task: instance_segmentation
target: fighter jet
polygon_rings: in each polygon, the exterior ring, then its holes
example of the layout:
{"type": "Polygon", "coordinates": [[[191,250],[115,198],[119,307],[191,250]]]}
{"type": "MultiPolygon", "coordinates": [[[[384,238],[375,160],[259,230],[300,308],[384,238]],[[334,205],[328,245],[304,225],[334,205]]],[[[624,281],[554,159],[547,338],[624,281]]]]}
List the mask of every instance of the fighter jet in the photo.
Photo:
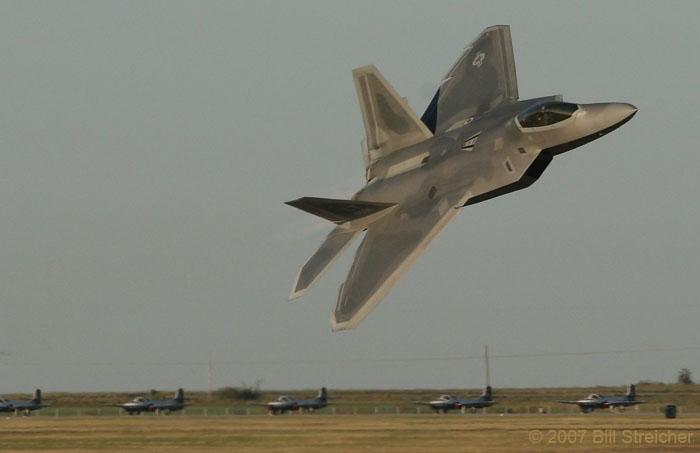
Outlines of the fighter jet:
{"type": "Polygon", "coordinates": [[[12,412],[16,415],[22,414],[26,416],[30,416],[32,411],[47,407],[42,402],[42,395],[40,389],[36,389],[32,399],[23,401],[6,399],[0,399],[0,412],[12,412]]]}
{"type": "Polygon", "coordinates": [[[569,404],[574,404],[578,405],[583,413],[591,412],[596,409],[615,408],[623,409],[626,407],[645,403],[645,401],[636,400],[636,390],[635,385],[632,384],[628,386],[627,393],[623,396],[607,396],[596,394],[592,394],[580,400],[574,401],[559,401],[560,403],[569,404]]]}
{"type": "Polygon", "coordinates": [[[126,403],[114,405],[114,407],[119,407],[125,410],[130,415],[137,415],[143,412],[153,412],[166,415],[174,411],[184,409],[185,405],[184,401],[185,399],[183,389],[178,389],[175,393],[172,399],[158,400],[151,400],[145,397],[141,396],[135,398],[131,401],[126,403]]]}
{"type": "Polygon", "coordinates": [[[445,76],[427,109],[420,119],[373,65],[355,68],[353,75],[366,134],[362,147],[367,185],[347,200],[304,197],[286,203],[292,206],[319,216],[336,225],[319,248],[299,270],[290,297],[295,299],[305,294],[340,253],[358,236],[365,232],[345,281],[340,287],[331,323],[333,330],[354,329],[380,301],[427,247],[432,239],[454,218],[461,208],[528,187],[540,177],[554,157],[608,134],[630,120],[637,110],[633,105],[624,103],[598,103],[588,104],[565,102],[561,95],[519,101],[514,59],[509,26],[500,25],[487,28],[470,44],[445,76]]]}
{"type": "Polygon", "coordinates": [[[419,405],[425,405],[429,406],[438,413],[446,414],[449,410],[456,409],[462,410],[484,408],[491,406],[495,403],[492,398],[492,388],[488,385],[479,397],[474,399],[463,399],[453,395],[444,394],[440,396],[435,400],[425,402],[423,401],[414,401],[414,404],[419,405]]]}
{"type": "Polygon", "coordinates": [[[268,413],[271,415],[277,415],[292,411],[298,411],[300,412],[317,410],[326,407],[328,404],[327,390],[324,386],[317,394],[316,398],[305,400],[298,400],[291,396],[286,395],[278,397],[277,400],[261,404],[268,408],[268,413]]]}

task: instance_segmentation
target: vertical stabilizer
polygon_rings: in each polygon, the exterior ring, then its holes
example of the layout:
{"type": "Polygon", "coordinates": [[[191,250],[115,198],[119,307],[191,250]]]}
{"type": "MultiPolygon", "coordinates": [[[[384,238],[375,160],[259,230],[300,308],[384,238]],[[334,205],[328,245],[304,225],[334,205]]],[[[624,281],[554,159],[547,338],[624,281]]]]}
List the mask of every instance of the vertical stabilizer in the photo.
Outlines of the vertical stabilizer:
{"type": "Polygon", "coordinates": [[[377,160],[397,150],[424,141],[433,135],[426,125],[421,121],[404,100],[390,85],[375,66],[370,65],[353,69],[353,77],[364,122],[366,137],[363,143],[363,156],[368,170],[367,175],[368,179],[373,178],[369,167],[377,160]]]}
{"type": "Polygon", "coordinates": [[[481,397],[483,400],[487,401],[491,401],[492,399],[492,388],[491,386],[487,386],[483,391],[481,397]]]}

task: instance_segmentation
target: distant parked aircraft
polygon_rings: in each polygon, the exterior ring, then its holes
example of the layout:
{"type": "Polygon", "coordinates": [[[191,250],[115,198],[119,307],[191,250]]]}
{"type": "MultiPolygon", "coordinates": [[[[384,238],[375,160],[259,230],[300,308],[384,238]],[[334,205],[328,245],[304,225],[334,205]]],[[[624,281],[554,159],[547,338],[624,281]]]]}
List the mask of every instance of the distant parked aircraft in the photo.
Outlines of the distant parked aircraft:
{"type": "Polygon", "coordinates": [[[0,412],[14,412],[15,415],[22,413],[26,416],[30,415],[32,411],[40,409],[47,406],[42,403],[42,395],[40,389],[36,389],[32,399],[23,401],[6,399],[0,399],[0,412]]]}
{"type": "Polygon", "coordinates": [[[592,394],[583,399],[574,401],[570,400],[559,401],[560,403],[569,404],[574,404],[578,405],[583,413],[587,413],[596,409],[613,408],[621,408],[645,403],[645,401],[636,400],[636,390],[635,385],[632,384],[628,386],[628,392],[623,396],[608,396],[596,394],[592,394]]]}
{"type": "Polygon", "coordinates": [[[184,400],[185,400],[183,389],[179,388],[175,393],[172,399],[158,400],[152,400],[142,396],[136,397],[131,401],[126,403],[114,405],[123,409],[130,415],[139,414],[142,412],[154,412],[157,414],[167,414],[174,411],[182,410],[185,406],[184,400]]]}
{"type": "Polygon", "coordinates": [[[431,401],[415,401],[414,404],[419,405],[425,405],[429,406],[438,413],[446,413],[450,410],[455,409],[473,409],[489,407],[495,403],[492,398],[492,390],[491,386],[487,386],[478,398],[470,399],[463,399],[453,395],[443,394],[436,399],[431,401]]]}
{"type": "Polygon", "coordinates": [[[290,411],[297,411],[301,412],[306,411],[312,411],[326,407],[328,403],[327,389],[323,386],[315,398],[306,400],[300,400],[288,395],[284,395],[277,398],[277,400],[260,404],[268,407],[268,413],[271,415],[283,414],[290,411]]]}

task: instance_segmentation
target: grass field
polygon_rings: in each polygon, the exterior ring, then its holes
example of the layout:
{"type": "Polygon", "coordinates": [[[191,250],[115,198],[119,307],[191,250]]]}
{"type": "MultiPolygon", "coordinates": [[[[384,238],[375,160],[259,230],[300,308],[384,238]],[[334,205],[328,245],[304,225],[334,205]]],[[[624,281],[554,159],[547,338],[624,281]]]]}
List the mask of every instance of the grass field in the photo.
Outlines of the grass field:
{"type": "Polygon", "coordinates": [[[683,417],[670,421],[657,415],[652,416],[628,414],[595,413],[575,416],[545,415],[380,415],[357,415],[353,416],[310,414],[273,417],[266,416],[230,417],[57,417],[13,417],[0,419],[0,449],[25,450],[52,449],[56,451],[97,450],[202,451],[362,451],[413,452],[458,451],[636,451],[700,450],[700,417],[683,417]]]}

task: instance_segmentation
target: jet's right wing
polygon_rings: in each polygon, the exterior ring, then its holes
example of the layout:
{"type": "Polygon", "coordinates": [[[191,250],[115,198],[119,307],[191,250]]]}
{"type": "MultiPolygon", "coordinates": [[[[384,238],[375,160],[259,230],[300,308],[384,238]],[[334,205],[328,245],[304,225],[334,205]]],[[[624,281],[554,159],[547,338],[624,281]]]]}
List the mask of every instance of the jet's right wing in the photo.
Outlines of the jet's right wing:
{"type": "Polygon", "coordinates": [[[426,197],[422,200],[411,203],[398,205],[389,213],[369,226],[366,234],[356,253],[355,258],[345,282],[340,289],[337,304],[331,321],[333,330],[353,329],[376,306],[402,274],[407,271],[432,240],[458,212],[457,207],[464,205],[467,194],[458,190],[444,194],[438,194],[432,199],[426,197]]]}
{"type": "Polygon", "coordinates": [[[518,100],[518,91],[510,29],[506,24],[487,28],[470,44],[465,49],[463,53],[444,78],[433,99],[421,119],[433,133],[443,132],[451,128],[465,124],[470,118],[478,116],[502,104],[518,100]]]}

